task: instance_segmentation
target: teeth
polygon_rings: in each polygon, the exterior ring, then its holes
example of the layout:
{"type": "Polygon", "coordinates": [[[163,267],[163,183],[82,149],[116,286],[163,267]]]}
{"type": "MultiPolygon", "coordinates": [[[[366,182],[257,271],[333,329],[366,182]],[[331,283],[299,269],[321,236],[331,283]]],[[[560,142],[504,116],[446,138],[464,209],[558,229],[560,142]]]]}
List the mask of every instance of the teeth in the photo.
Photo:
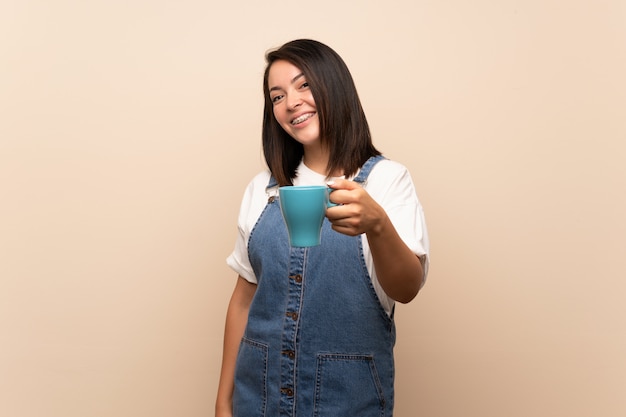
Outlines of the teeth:
{"type": "Polygon", "coordinates": [[[290,123],[293,125],[295,125],[303,122],[309,119],[309,118],[313,116],[313,114],[311,113],[307,113],[295,119],[290,123]]]}

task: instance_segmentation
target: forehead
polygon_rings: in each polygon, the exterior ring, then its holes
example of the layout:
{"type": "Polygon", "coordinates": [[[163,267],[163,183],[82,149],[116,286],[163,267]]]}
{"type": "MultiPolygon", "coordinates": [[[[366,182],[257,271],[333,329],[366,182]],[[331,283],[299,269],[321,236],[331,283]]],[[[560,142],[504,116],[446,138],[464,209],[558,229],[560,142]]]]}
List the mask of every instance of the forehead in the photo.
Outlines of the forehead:
{"type": "Polygon", "coordinates": [[[270,88],[275,87],[284,87],[296,81],[303,74],[301,69],[288,61],[282,60],[278,60],[271,64],[268,74],[268,85],[270,88]]]}

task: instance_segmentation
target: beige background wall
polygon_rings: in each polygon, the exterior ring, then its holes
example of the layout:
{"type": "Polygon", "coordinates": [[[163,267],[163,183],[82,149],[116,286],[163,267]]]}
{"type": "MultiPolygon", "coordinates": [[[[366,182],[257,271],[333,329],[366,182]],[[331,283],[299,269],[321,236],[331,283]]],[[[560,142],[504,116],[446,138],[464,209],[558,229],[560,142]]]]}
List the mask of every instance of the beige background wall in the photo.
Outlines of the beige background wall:
{"type": "Polygon", "coordinates": [[[237,207],[246,182],[263,167],[260,148],[261,83],[264,51],[296,37],[311,37],[330,44],[344,57],[353,72],[379,149],[410,168],[427,214],[432,240],[432,267],[427,286],[412,304],[398,307],[397,415],[438,417],[621,416],[626,414],[626,318],[625,295],[626,213],[626,3],[621,0],[437,1],[320,1],[305,3],[243,1],[145,0],[69,1],[4,0],[0,4],[0,415],[10,417],[198,417],[212,415],[221,351],[223,319],[235,276],[223,262],[234,244],[237,207]]]}

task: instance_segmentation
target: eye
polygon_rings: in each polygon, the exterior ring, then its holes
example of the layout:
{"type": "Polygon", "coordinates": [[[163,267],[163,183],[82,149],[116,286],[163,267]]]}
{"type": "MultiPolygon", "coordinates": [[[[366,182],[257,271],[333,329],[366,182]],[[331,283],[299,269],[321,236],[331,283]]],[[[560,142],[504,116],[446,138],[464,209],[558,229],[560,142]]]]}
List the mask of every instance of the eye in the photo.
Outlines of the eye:
{"type": "Polygon", "coordinates": [[[282,95],[277,95],[273,97],[271,97],[271,101],[272,103],[276,103],[281,100],[284,96],[282,95]]]}
{"type": "Polygon", "coordinates": [[[301,86],[301,88],[309,88],[309,83],[305,81],[301,86]]]}

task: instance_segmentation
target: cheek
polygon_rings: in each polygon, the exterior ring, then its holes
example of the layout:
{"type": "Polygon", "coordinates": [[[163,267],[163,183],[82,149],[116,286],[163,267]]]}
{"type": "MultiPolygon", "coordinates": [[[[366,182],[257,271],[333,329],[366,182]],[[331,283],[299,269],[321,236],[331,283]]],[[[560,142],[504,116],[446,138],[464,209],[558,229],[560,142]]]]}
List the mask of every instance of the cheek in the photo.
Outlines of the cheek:
{"type": "Polygon", "coordinates": [[[285,119],[285,115],[283,111],[280,110],[280,108],[274,107],[273,110],[274,117],[277,122],[282,125],[283,125],[286,123],[285,119]]]}
{"type": "Polygon", "coordinates": [[[273,112],[274,117],[280,124],[280,111],[274,106],[272,110],[273,112]]]}
{"type": "Polygon", "coordinates": [[[311,91],[310,90],[308,96],[306,100],[308,101],[309,105],[315,108],[316,108],[315,99],[314,101],[313,95],[311,91]]]}

